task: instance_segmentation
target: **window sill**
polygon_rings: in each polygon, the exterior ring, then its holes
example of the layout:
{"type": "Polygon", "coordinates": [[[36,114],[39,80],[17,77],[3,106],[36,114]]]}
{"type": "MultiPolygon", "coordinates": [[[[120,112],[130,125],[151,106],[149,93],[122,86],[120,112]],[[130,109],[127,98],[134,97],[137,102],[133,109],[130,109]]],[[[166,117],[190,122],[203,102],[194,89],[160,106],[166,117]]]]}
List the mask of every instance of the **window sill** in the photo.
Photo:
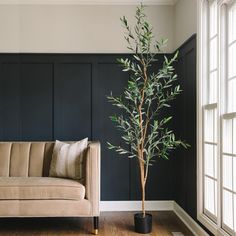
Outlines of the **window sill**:
{"type": "Polygon", "coordinates": [[[216,224],[205,215],[203,214],[199,214],[197,218],[199,222],[205,226],[213,235],[218,236],[230,236],[229,234],[222,229],[219,229],[216,224]]]}

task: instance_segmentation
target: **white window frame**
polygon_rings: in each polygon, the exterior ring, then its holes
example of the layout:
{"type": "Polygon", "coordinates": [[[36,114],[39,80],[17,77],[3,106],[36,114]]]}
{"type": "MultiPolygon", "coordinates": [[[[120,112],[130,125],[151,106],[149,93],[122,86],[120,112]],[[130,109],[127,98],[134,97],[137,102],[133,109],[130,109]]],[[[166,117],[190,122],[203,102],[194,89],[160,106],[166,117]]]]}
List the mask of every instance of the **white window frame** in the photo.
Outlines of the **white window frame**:
{"type": "MultiPolygon", "coordinates": [[[[206,38],[208,17],[206,22],[203,17],[207,17],[208,12],[206,0],[198,0],[198,16],[197,51],[198,49],[197,58],[197,128],[197,217],[199,221],[215,235],[220,236],[230,236],[227,232],[227,227],[222,228],[222,193],[223,195],[222,186],[222,159],[221,155],[218,159],[217,167],[218,171],[218,180],[217,185],[218,189],[217,196],[218,201],[217,208],[217,220],[204,213],[204,173],[203,144],[204,142],[203,137],[204,115],[203,108],[206,104],[205,95],[207,91],[203,91],[206,89],[203,85],[207,84],[203,80],[209,72],[205,65],[209,65],[208,54],[203,54],[209,50],[208,38],[205,42],[206,38]],[[205,45],[208,45],[207,49],[205,45]]],[[[224,34],[227,32],[226,22],[217,22],[218,28],[218,46],[219,50],[218,55],[218,75],[220,80],[218,88],[218,95],[225,98],[223,99],[218,99],[217,109],[218,111],[218,129],[219,133],[218,138],[218,154],[222,155],[222,145],[220,141],[222,137],[222,119],[226,116],[230,116],[230,114],[222,115],[226,113],[226,109],[222,100],[226,100],[226,95],[224,91],[222,95],[222,90],[225,91],[225,81],[221,81],[227,72],[226,65],[226,61],[228,57],[225,53],[226,51],[226,43],[224,34]]],[[[223,14],[227,13],[220,7],[224,4],[229,4],[236,0],[218,0],[218,13],[221,19],[223,14]]],[[[236,236],[236,233],[232,234],[236,236]]],[[[208,105],[212,106],[213,104],[208,105]]]]}

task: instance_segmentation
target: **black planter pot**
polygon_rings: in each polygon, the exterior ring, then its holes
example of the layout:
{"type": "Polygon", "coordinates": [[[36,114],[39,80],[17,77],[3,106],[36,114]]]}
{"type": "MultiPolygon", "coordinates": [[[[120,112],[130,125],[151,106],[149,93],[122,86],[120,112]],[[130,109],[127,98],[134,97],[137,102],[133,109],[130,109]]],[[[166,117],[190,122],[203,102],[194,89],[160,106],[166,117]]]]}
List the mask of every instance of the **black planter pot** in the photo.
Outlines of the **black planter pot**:
{"type": "Polygon", "coordinates": [[[150,214],[148,214],[146,213],[144,218],[142,213],[136,213],[134,216],[135,232],[144,234],[149,233],[152,231],[152,215],[150,214]]]}

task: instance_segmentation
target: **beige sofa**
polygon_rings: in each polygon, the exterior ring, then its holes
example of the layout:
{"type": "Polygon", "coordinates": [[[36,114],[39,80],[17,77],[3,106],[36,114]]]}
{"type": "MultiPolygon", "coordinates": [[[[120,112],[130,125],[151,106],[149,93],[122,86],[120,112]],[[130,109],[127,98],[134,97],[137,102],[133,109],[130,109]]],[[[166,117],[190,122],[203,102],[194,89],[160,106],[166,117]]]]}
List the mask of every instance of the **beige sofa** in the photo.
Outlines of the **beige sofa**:
{"type": "Polygon", "coordinates": [[[54,144],[53,142],[0,142],[0,217],[94,217],[94,233],[98,234],[98,222],[100,194],[100,146],[99,142],[90,142],[86,154],[86,160],[84,164],[85,178],[84,183],[69,179],[56,178],[48,177],[54,144]]]}

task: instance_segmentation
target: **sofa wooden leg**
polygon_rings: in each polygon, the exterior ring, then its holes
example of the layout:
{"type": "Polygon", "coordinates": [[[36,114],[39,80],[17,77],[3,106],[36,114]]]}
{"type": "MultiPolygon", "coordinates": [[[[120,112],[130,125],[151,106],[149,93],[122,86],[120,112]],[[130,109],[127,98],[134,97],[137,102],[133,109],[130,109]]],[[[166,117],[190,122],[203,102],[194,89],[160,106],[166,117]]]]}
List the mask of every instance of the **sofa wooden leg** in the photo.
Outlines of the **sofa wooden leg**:
{"type": "Polygon", "coordinates": [[[93,218],[94,230],[94,235],[97,235],[98,234],[99,222],[99,217],[95,217],[93,218]]]}

